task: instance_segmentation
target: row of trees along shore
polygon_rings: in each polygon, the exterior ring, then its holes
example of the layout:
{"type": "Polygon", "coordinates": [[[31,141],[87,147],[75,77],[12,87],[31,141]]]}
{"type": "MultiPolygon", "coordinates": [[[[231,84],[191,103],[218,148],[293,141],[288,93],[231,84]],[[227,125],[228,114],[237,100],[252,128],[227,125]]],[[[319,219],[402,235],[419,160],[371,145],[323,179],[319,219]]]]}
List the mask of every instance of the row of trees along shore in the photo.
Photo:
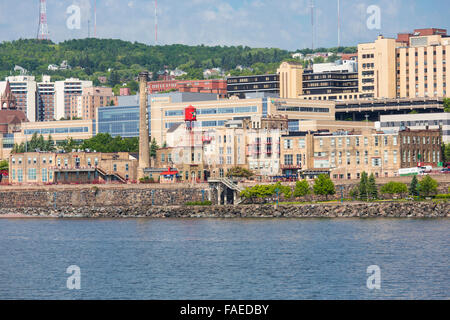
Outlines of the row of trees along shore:
{"type": "MultiPolygon", "coordinates": [[[[438,185],[437,181],[428,176],[423,177],[421,181],[418,180],[417,176],[413,176],[409,186],[403,183],[397,182],[390,182],[378,188],[374,174],[369,175],[363,171],[359,184],[348,192],[352,200],[365,201],[373,201],[380,200],[380,193],[384,195],[398,196],[402,198],[407,195],[418,198],[422,197],[430,197],[437,194],[438,189],[438,185]]],[[[328,201],[328,197],[336,194],[336,189],[334,183],[328,175],[322,174],[315,179],[312,187],[307,180],[297,181],[293,190],[288,186],[283,185],[279,182],[275,184],[267,185],[257,185],[253,187],[249,187],[241,192],[241,196],[253,203],[257,200],[267,203],[277,194],[283,196],[284,201],[294,198],[297,199],[311,200],[313,195],[323,197],[328,201]]],[[[450,195],[443,195],[443,198],[449,198],[450,195]]]]}

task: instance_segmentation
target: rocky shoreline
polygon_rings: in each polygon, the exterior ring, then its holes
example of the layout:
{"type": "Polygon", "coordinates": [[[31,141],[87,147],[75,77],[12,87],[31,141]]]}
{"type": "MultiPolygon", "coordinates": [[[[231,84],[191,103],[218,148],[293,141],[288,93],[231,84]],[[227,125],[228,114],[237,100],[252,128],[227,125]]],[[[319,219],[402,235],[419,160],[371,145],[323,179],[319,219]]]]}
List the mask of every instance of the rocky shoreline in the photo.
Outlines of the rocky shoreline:
{"type": "Polygon", "coordinates": [[[0,208],[0,218],[23,217],[66,218],[450,218],[450,202],[435,203],[431,202],[381,202],[379,203],[310,204],[302,205],[281,205],[277,208],[271,205],[222,206],[197,206],[193,207],[185,206],[104,206],[56,207],[46,207],[0,208]]]}

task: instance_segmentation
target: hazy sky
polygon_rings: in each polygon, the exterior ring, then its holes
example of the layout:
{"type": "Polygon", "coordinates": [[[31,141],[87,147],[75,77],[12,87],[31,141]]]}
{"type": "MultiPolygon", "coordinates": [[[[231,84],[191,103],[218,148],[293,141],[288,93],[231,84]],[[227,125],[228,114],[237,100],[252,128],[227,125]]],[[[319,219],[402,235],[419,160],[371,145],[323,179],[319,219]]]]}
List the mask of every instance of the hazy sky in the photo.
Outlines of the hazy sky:
{"type": "MultiPolygon", "coordinates": [[[[194,45],[200,44],[211,45],[246,45],[252,47],[275,47],[292,50],[311,47],[311,11],[309,7],[310,0],[158,0],[159,32],[159,44],[169,44],[178,43],[194,45]]],[[[415,28],[432,27],[449,28],[450,1],[446,0],[341,0],[342,45],[353,45],[374,40],[378,34],[392,37],[398,32],[411,31],[415,28]],[[381,29],[368,29],[367,24],[368,17],[367,8],[374,5],[380,7],[381,29]]],[[[155,44],[154,19],[154,0],[97,0],[97,36],[101,38],[117,38],[151,44],[155,44]]],[[[92,36],[94,32],[93,11],[95,0],[47,0],[47,9],[48,23],[51,39],[56,42],[74,38],[84,38],[88,36],[88,20],[92,36]],[[81,8],[81,22],[80,29],[68,29],[67,21],[72,15],[67,13],[68,7],[75,4],[81,8]]],[[[38,26],[39,0],[0,0],[0,41],[36,37],[38,26]]],[[[315,0],[315,47],[331,47],[337,45],[337,0],[315,0]]]]}

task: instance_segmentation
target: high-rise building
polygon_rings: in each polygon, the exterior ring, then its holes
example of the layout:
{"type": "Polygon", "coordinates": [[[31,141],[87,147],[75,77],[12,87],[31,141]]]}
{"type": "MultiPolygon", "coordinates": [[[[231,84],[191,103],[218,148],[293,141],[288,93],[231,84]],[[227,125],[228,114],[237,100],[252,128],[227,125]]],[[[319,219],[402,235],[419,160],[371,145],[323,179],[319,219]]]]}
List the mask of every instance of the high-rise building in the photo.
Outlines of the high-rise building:
{"type": "Polygon", "coordinates": [[[83,88],[92,87],[93,85],[92,81],[85,81],[77,79],[72,78],[62,81],[55,81],[56,101],[56,110],[55,112],[57,120],[62,118],[66,118],[71,117],[71,96],[81,96],[83,92],[83,88]]]}
{"type": "Polygon", "coordinates": [[[11,76],[4,79],[7,81],[0,82],[0,92],[4,92],[8,82],[12,93],[16,100],[17,109],[23,111],[31,123],[37,121],[36,94],[37,88],[35,78],[34,76],[26,76],[22,75],[20,76],[11,76]]]}
{"type": "Polygon", "coordinates": [[[50,76],[43,76],[42,82],[37,83],[37,108],[38,112],[37,117],[37,121],[51,121],[56,119],[55,111],[55,83],[51,81],[50,76]]]}
{"type": "Polygon", "coordinates": [[[95,113],[96,108],[114,105],[117,105],[117,97],[114,96],[111,88],[101,87],[87,87],[82,89],[82,95],[70,95],[70,109],[69,113],[71,118],[77,118],[85,120],[95,119],[95,113]]]}
{"type": "Polygon", "coordinates": [[[447,86],[450,81],[450,74],[447,70],[446,62],[450,60],[450,39],[445,29],[433,29],[418,29],[410,34],[399,34],[397,39],[391,39],[379,36],[375,42],[358,45],[359,90],[363,98],[375,99],[384,98],[392,99],[401,98],[421,98],[425,97],[436,98],[449,97],[447,86]]]}

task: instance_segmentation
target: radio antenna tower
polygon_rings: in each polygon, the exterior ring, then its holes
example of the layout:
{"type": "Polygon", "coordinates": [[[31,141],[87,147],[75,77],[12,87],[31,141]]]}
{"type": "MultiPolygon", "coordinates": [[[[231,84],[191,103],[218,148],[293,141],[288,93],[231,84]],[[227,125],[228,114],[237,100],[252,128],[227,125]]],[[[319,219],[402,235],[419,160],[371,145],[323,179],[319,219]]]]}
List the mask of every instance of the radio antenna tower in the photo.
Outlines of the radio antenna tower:
{"type": "Polygon", "coordinates": [[[155,0],[155,44],[158,45],[158,21],[157,4],[157,0],[155,0]]]}
{"type": "Polygon", "coordinates": [[[39,0],[40,2],[39,24],[38,31],[37,39],[42,40],[48,40],[49,38],[49,34],[47,21],[46,6],[46,0],[39,0]]]}
{"type": "Polygon", "coordinates": [[[311,17],[312,34],[312,50],[314,50],[314,36],[315,32],[314,27],[314,11],[315,7],[314,4],[314,0],[310,0],[311,17]]]}
{"type": "Polygon", "coordinates": [[[97,5],[97,0],[94,0],[94,38],[97,38],[97,7],[96,3],[97,5]]]}
{"type": "Polygon", "coordinates": [[[338,0],[338,6],[337,10],[338,14],[338,48],[340,47],[341,41],[341,27],[340,18],[341,20],[340,15],[340,0],[338,0]]]}

